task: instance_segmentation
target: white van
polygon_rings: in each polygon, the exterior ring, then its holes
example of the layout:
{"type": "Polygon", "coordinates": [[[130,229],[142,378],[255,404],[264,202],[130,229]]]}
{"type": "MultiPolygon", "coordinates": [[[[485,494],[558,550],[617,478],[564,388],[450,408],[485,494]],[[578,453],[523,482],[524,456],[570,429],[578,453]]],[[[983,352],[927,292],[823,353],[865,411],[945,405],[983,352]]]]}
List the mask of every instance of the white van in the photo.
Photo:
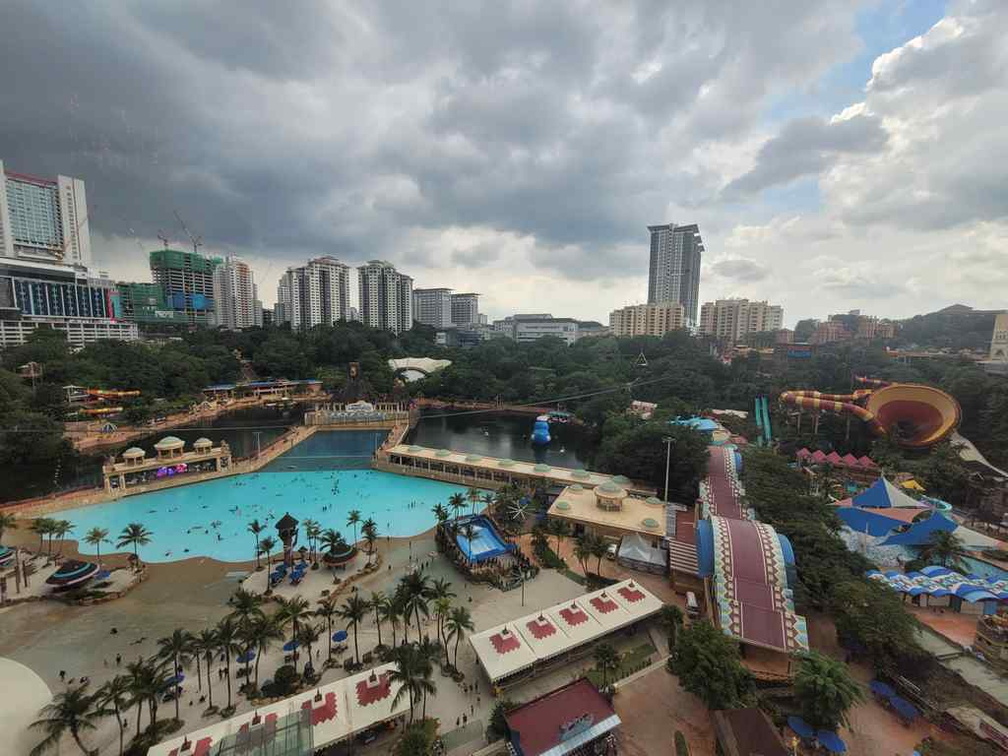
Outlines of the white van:
{"type": "Polygon", "coordinates": [[[699,619],[700,615],[700,607],[696,596],[692,591],[686,592],[686,614],[688,618],[692,620],[699,619]]]}

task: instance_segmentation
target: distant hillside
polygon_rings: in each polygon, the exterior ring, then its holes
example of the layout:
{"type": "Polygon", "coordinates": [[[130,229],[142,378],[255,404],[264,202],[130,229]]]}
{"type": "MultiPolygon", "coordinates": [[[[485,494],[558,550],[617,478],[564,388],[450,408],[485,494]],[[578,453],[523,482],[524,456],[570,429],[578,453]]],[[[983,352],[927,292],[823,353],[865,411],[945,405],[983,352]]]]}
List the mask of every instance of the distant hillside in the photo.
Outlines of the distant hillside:
{"type": "Polygon", "coordinates": [[[938,311],[917,316],[901,321],[901,328],[895,343],[900,346],[911,346],[934,349],[948,349],[954,351],[965,349],[983,351],[989,348],[996,311],[986,310],[980,311],[958,303],[938,311]]]}

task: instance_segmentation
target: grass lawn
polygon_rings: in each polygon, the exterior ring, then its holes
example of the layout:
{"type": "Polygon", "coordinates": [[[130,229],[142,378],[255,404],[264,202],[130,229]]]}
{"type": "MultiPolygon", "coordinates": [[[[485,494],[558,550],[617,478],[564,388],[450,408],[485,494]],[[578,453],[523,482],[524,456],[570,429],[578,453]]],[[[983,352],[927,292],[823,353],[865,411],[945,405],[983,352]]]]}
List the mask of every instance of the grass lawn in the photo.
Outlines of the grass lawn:
{"type": "MultiPolygon", "coordinates": [[[[610,684],[631,674],[647,664],[649,659],[656,651],[652,642],[648,640],[633,647],[629,650],[621,654],[619,667],[607,676],[607,680],[610,684]]],[[[602,686],[602,674],[593,668],[585,675],[598,687],[602,686]]]]}

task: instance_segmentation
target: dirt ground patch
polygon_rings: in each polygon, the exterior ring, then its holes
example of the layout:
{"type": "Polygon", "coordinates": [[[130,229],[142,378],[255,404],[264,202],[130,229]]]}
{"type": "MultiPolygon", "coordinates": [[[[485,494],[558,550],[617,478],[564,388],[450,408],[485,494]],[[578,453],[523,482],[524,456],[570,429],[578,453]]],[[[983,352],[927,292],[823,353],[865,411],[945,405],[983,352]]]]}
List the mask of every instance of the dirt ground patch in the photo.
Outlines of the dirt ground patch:
{"type": "Polygon", "coordinates": [[[711,718],[704,704],[695,696],[682,689],[677,678],[663,669],[659,668],[620,688],[614,699],[614,707],[622,722],[619,732],[619,753],[631,756],[645,756],[674,753],[673,739],[676,730],[682,731],[687,740],[692,756],[714,756],[714,737],[711,718]]]}

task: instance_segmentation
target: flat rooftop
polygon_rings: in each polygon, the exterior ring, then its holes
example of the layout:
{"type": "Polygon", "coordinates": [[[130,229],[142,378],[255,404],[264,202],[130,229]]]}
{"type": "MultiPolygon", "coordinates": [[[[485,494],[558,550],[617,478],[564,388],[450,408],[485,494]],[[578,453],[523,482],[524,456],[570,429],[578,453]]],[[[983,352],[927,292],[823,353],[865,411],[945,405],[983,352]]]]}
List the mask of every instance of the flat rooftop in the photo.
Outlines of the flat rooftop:
{"type": "Polygon", "coordinates": [[[604,527],[643,534],[647,536],[662,537],[666,535],[665,503],[649,503],[645,499],[629,496],[623,497],[620,509],[604,509],[599,507],[595,490],[578,485],[564,488],[548,511],[548,516],[604,527]]]}

